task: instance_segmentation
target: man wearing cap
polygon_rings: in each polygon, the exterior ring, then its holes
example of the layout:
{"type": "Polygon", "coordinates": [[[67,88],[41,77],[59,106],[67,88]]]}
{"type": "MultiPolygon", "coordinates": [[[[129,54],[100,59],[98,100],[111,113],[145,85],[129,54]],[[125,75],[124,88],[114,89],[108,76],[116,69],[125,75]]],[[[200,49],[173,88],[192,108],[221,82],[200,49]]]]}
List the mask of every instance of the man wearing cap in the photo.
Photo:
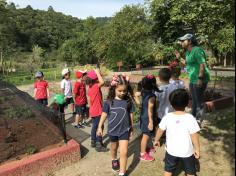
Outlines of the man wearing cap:
{"type": "MultiPolygon", "coordinates": [[[[182,63],[186,65],[187,71],[189,78],[190,83],[189,86],[190,92],[192,96],[192,113],[199,121],[202,119],[200,119],[202,115],[204,106],[203,105],[203,99],[204,91],[206,90],[208,82],[209,82],[210,78],[209,70],[206,61],[206,55],[203,49],[200,47],[198,45],[194,35],[190,34],[187,34],[177,39],[179,42],[181,46],[185,51],[185,60],[181,60],[182,63]]],[[[176,57],[180,59],[180,54],[176,52],[176,57]]]]}

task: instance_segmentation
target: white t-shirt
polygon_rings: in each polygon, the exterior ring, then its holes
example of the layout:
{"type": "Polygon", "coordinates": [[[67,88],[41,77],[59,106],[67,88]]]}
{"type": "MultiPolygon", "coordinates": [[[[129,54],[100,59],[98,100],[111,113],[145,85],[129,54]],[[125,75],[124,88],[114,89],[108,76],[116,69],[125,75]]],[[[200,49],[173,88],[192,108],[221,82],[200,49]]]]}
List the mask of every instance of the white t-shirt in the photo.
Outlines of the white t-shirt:
{"type": "Polygon", "coordinates": [[[171,105],[169,101],[169,96],[173,91],[177,89],[177,87],[173,84],[166,84],[168,85],[163,85],[159,86],[159,89],[163,92],[155,92],[156,98],[157,96],[157,100],[159,103],[158,110],[157,114],[158,112],[158,118],[162,119],[167,113],[171,112],[175,111],[174,110],[171,105]]]}
{"type": "Polygon", "coordinates": [[[72,92],[72,84],[71,80],[69,80],[63,79],[60,84],[61,85],[61,89],[64,89],[64,93],[65,97],[69,98],[73,97],[72,92]]]}
{"type": "Polygon", "coordinates": [[[165,130],[166,130],[166,149],[169,154],[173,156],[180,157],[189,157],[193,155],[194,151],[192,142],[191,137],[190,135],[196,133],[201,130],[196,120],[192,115],[187,113],[182,115],[177,115],[173,113],[168,113],[161,121],[159,125],[160,129],[165,130]]]}
{"type": "Polygon", "coordinates": [[[174,84],[177,88],[178,89],[185,89],[184,81],[180,80],[172,80],[171,78],[170,83],[170,84],[174,84]]]}

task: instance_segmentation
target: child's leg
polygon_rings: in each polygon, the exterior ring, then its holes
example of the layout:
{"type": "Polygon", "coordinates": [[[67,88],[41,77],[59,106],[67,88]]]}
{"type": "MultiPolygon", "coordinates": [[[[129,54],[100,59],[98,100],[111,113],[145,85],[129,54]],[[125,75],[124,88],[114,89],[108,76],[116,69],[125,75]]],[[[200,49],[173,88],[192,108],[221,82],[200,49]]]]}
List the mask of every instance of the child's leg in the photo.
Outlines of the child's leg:
{"type": "Polygon", "coordinates": [[[75,110],[74,103],[72,103],[70,104],[70,108],[72,112],[73,114],[74,112],[74,108],[75,110]]]}
{"type": "Polygon", "coordinates": [[[147,145],[148,141],[150,137],[146,134],[143,134],[141,142],[141,154],[142,154],[146,153],[147,145]]]}
{"type": "Polygon", "coordinates": [[[96,133],[98,127],[99,121],[98,117],[94,117],[93,119],[92,117],[92,123],[91,136],[91,140],[95,142],[97,142],[97,138],[96,133]]]}
{"type": "Polygon", "coordinates": [[[81,115],[77,114],[76,115],[75,120],[75,124],[78,125],[80,124],[78,123],[80,123],[82,118],[81,115]]]}
{"type": "Polygon", "coordinates": [[[164,174],[164,176],[172,176],[172,173],[168,172],[165,171],[164,174]]]}
{"type": "Polygon", "coordinates": [[[128,154],[128,145],[129,141],[127,140],[121,140],[119,141],[120,153],[120,173],[126,173],[127,164],[128,154]]]}
{"type": "Polygon", "coordinates": [[[111,154],[112,160],[116,160],[117,158],[117,152],[119,144],[118,142],[111,142],[110,146],[111,152],[111,154]]]}

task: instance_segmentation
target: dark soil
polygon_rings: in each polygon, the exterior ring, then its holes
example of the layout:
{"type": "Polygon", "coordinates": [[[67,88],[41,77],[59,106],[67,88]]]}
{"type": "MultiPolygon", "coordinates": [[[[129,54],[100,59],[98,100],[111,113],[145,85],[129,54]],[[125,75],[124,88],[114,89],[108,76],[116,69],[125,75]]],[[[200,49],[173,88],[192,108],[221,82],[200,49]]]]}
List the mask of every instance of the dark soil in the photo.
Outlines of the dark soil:
{"type": "Polygon", "coordinates": [[[0,165],[13,160],[19,160],[28,155],[37,152],[44,151],[48,149],[54,148],[55,146],[59,146],[63,145],[61,137],[53,132],[52,129],[48,128],[45,124],[41,122],[40,118],[43,118],[38,111],[32,110],[28,108],[26,103],[20,97],[13,93],[7,90],[0,90],[0,165]],[[20,115],[16,115],[19,113],[20,115]]]}

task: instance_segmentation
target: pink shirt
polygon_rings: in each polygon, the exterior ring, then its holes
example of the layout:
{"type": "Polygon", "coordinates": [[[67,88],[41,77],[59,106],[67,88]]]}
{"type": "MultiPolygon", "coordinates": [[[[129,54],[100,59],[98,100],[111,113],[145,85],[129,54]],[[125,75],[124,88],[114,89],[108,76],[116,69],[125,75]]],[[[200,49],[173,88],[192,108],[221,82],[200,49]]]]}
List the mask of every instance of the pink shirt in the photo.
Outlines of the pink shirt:
{"type": "Polygon", "coordinates": [[[90,107],[89,111],[90,117],[94,117],[101,116],[102,112],[102,105],[103,107],[102,98],[102,93],[100,88],[97,83],[91,86],[89,86],[88,93],[88,94],[90,101],[90,107]]]}
{"type": "Polygon", "coordinates": [[[43,80],[41,81],[36,81],[34,84],[34,88],[36,89],[36,93],[35,95],[36,99],[45,99],[49,98],[47,96],[47,91],[48,85],[47,81],[43,80]]]}

